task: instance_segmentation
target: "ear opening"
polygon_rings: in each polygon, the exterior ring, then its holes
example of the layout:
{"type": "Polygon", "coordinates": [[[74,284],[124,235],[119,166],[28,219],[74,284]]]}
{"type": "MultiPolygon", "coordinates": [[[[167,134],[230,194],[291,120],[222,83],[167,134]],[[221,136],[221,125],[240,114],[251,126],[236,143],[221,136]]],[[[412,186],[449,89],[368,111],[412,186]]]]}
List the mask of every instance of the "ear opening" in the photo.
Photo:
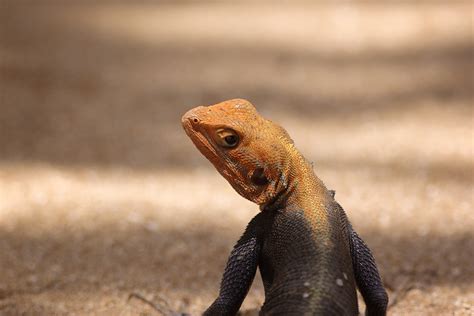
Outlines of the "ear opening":
{"type": "Polygon", "coordinates": [[[264,168],[258,168],[254,170],[250,179],[253,184],[260,186],[268,184],[269,181],[268,180],[264,173],[264,168]]]}

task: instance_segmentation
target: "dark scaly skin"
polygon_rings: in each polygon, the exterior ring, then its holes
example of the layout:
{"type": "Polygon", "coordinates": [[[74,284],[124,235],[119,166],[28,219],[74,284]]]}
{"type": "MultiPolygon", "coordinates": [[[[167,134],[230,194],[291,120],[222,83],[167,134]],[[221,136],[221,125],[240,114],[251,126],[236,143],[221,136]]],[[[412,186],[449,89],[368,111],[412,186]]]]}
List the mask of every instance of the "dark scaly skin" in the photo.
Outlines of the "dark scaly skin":
{"type": "Polygon", "coordinates": [[[261,310],[261,315],[358,315],[356,285],[366,301],[368,315],[385,315],[388,298],[383,286],[373,257],[369,249],[351,226],[344,211],[334,199],[334,191],[327,190],[321,180],[316,177],[310,165],[296,149],[285,130],[260,116],[248,101],[237,99],[227,101],[208,107],[198,107],[186,113],[182,120],[184,129],[199,150],[208,158],[239,194],[260,205],[261,212],[254,217],[232,251],[225,269],[218,297],[203,315],[236,315],[250,287],[258,267],[261,273],[265,290],[265,302],[261,310]]]}

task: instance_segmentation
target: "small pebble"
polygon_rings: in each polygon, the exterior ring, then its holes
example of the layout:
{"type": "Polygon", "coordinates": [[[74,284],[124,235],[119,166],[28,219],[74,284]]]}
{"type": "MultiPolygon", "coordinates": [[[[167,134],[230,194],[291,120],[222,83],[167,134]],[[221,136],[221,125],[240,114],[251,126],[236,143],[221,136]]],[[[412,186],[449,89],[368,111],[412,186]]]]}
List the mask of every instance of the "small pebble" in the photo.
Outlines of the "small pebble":
{"type": "Polygon", "coordinates": [[[339,286],[343,286],[343,280],[341,279],[336,279],[336,284],[339,286]]]}

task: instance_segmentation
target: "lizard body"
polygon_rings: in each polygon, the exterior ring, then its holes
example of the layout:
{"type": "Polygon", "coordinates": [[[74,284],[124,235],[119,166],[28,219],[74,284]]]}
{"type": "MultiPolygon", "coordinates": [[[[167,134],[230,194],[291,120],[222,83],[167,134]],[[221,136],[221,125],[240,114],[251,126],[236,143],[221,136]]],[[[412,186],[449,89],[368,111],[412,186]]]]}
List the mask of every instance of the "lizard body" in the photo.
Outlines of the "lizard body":
{"type": "Polygon", "coordinates": [[[265,301],[260,312],[263,315],[358,315],[356,285],[366,301],[368,315],[385,315],[388,299],[370,250],[352,228],[343,209],[334,199],[334,191],[330,191],[314,173],[311,165],[297,150],[288,134],[283,128],[259,115],[252,103],[242,99],[234,99],[210,106],[193,108],[182,117],[182,124],[187,134],[199,150],[216,168],[240,195],[259,205],[261,212],[253,218],[232,251],[223,275],[219,296],[203,315],[236,315],[250,287],[258,267],[261,273],[265,292],[265,301]]]}

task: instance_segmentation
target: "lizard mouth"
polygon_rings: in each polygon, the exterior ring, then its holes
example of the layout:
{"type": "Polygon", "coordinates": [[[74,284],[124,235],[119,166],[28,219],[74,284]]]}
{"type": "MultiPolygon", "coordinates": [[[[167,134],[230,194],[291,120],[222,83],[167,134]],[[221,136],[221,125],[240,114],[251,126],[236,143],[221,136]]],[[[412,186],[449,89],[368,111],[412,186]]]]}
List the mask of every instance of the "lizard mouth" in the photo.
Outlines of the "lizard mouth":
{"type": "Polygon", "coordinates": [[[205,157],[213,162],[218,159],[218,154],[216,150],[208,138],[207,133],[204,135],[205,132],[198,127],[192,124],[194,118],[186,118],[186,113],[183,118],[182,123],[184,129],[186,133],[195,145],[201,152],[205,157]]]}

